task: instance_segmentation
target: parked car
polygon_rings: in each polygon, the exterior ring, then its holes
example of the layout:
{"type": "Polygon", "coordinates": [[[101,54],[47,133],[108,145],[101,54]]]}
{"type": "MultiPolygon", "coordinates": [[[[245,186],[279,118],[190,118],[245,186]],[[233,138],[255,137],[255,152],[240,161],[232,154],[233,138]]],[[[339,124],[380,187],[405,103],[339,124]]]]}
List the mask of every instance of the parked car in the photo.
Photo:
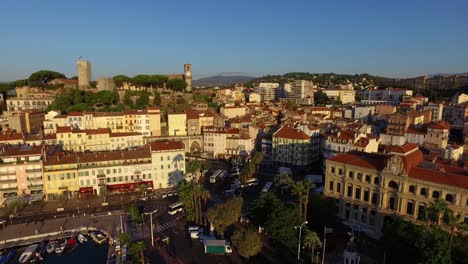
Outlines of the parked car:
{"type": "Polygon", "coordinates": [[[168,192],[167,196],[169,197],[173,196],[173,193],[172,192],[168,192]]]}
{"type": "Polygon", "coordinates": [[[196,239],[200,238],[200,233],[197,229],[196,231],[191,231],[190,233],[190,237],[194,239],[196,239]]]}
{"type": "Polygon", "coordinates": [[[168,195],[166,193],[162,193],[161,197],[163,198],[167,198],[168,195]]]}

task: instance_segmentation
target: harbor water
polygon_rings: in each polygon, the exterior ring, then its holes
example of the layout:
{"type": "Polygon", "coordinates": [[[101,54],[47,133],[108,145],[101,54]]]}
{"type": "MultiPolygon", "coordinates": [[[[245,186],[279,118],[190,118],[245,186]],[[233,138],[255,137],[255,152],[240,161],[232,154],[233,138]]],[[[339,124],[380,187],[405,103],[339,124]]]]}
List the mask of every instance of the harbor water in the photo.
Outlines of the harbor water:
{"type": "MultiPolygon", "coordinates": [[[[46,254],[45,259],[40,263],[49,264],[101,264],[106,263],[108,250],[108,246],[107,244],[100,246],[98,246],[89,241],[82,244],[78,243],[76,247],[70,251],[66,251],[60,255],[50,254],[46,254]]],[[[15,258],[8,263],[19,263],[18,260],[25,248],[22,248],[17,251],[15,258]]]]}

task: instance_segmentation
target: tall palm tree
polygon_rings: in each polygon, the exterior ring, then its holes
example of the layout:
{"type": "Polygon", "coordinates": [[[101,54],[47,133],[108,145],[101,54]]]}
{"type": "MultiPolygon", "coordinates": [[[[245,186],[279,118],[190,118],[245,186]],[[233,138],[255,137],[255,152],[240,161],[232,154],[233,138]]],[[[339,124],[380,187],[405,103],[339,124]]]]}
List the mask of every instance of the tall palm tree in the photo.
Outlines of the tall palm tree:
{"type": "Polygon", "coordinates": [[[428,216],[431,218],[436,218],[436,223],[438,227],[441,224],[442,220],[444,214],[448,208],[448,204],[446,201],[438,199],[434,202],[431,202],[427,210],[428,212],[428,216]]]}
{"type": "Polygon", "coordinates": [[[132,245],[131,250],[133,253],[134,254],[140,254],[141,262],[143,264],[145,263],[144,252],[146,249],[146,247],[143,241],[138,241],[132,245]]]}
{"type": "Polygon", "coordinates": [[[303,202],[304,204],[304,221],[308,220],[307,219],[308,207],[310,190],[315,188],[315,183],[309,180],[304,180],[303,183],[305,190],[305,198],[303,202]]]}
{"type": "Polygon", "coordinates": [[[316,232],[310,231],[308,231],[304,237],[304,246],[309,249],[311,250],[311,263],[314,263],[315,248],[318,247],[318,248],[322,247],[322,243],[316,232]]]}
{"type": "Polygon", "coordinates": [[[456,214],[451,210],[449,209],[448,208],[446,212],[447,216],[447,224],[450,228],[450,236],[449,247],[450,249],[453,241],[453,238],[455,234],[458,230],[459,228],[464,229],[466,229],[466,224],[465,224],[462,222],[460,222],[461,218],[461,215],[459,214],[454,215],[456,214]]]}
{"type": "Polygon", "coordinates": [[[200,215],[199,216],[200,220],[199,224],[203,224],[203,207],[206,206],[207,200],[211,197],[210,192],[200,185],[201,187],[199,194],[199,200],[198,202],[199,210],[198,210],[200,215]]]}

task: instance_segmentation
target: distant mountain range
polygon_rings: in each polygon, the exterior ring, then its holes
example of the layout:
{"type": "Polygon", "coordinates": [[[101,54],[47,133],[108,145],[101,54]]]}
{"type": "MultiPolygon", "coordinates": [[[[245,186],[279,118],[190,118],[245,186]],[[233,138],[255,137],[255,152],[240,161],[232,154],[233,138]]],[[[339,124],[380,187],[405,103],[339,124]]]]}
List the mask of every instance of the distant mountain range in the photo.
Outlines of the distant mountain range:
{"type": "Polygon", "coordinates": [[[255,79],[255,77],[239,75],[227,76],[221,75],[217,75],[215,76],[214,76],[203,78],[196,80],[193,81],[192,86],[227,86],[232,85],[238,83],[243,83],[248,82],[254,79],[255,79]]]}

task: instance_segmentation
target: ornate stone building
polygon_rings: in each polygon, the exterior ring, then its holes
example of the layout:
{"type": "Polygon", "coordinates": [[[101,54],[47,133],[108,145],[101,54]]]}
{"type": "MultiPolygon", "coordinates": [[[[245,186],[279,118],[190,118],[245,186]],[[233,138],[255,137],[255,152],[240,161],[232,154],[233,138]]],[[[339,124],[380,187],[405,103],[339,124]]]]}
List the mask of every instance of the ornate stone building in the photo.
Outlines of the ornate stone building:
{"type": "Polygon", "coordinates": [[[324,192],[327,196],[337,198],[339,202],[338,216],[349,226],[359,226],[360,230],[374,237],[380,237],[385,217],[392,216],[399,216],[411,221],[424,220],[426,216],[426,209],[430,203],[438,199],[446,200],[453,212],[462,214],[462,220],[468,223],[468,181],[466,177],[468,170],[460,167],[452,167],[440,162],[429,162],[423,160],[423,153],[418,149],[418,145],[409,143],[402,146],[394,146],[389,148],[388,153],[366,153],[358,151],[353,151],[335,156],[326,161],[325,187],[324,192]]]}

